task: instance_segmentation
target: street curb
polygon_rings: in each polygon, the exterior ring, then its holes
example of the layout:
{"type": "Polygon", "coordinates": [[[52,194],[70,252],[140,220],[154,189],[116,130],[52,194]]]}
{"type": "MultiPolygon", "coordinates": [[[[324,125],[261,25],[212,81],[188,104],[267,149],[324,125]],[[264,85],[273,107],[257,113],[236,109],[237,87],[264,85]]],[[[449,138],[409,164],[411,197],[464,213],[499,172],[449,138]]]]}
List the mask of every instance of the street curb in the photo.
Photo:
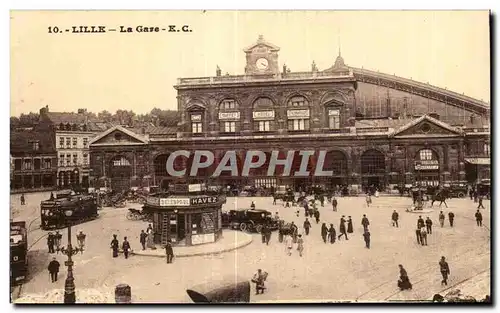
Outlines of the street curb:
{"type": "MultiPolygon", "coordinates": [[[[179,254],[175,254],[175,258],[191,257],[196,256],[213,255],[232,251],[247,246],[253,242],[253,237],[250,235],[244,233],[240,233],[247,236],[247,238],[241,242],[236,244],[236,245],[220,250],[208,251],[202,252],[198,252],[179,254]]],[[[139,252],[132,252],[131,255],[134,255],[150,257],[157,257],[163,258],[167,257],[163,254],[154,254],[144,253],[141,251],[139,252]]]]}

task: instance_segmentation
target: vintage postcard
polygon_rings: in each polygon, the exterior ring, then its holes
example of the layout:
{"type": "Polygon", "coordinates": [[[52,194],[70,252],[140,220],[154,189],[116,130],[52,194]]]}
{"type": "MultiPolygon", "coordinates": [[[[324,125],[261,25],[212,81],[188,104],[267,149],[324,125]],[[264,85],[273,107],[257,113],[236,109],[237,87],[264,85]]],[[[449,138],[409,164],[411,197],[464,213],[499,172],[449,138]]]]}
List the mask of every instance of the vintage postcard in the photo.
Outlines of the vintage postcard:
{"type": "Polygon", "coordinates": [[[10,11],[11,100],[10,135],[10,282],[12,303],[338,303],[491,302],[490,11],[10,11]]]}

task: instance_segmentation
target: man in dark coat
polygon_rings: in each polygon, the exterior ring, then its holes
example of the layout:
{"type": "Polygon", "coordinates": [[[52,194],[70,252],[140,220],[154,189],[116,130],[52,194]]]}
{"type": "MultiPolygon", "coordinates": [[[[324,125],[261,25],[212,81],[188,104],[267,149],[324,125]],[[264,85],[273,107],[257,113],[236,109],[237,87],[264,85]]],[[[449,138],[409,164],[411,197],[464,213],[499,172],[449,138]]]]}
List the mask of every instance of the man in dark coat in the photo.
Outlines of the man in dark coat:
{"type": "Polygon", "coordinates": [[[322,207],[324,207],[324,199],[325,201],[324,196],[322,193],[319,198],[320,202],[322,207]]]}
{"type": "Polygon", "coordinates": [[[327,239],[328,229],[325,222],[324,224],[323,222],[321,229],[321,236],[325,244],[327,241],[327,239]]]}
{"type": "Polygon", "coordinates": [[[443,279],[441,283],[442,284],[447,285],[448,276],[450,275],[450,271],[448,263],[446,261],[444,256],[443,255],[439,263],[441,275],[442,275],[443,279]]]}
{"type": "Polygon", "coordinates": [[[314,216],[317,224],[319,223],[320,219],[320,213],[317,209],[315,210],[314,211],[314,216]]]}
{"type": "Polygon", "coordinates": [[[145,230],[141,230],[140,237],[140,242],[142,246],[142,250],[146,250],[146,239],[148,235],[143,231],[145,230]]]}
{"type": "Polygon", "coordinates": [[[425,223],[427,231],[428,234],[432,234],[432,227],[433,223],[431,219],[429,218],[431,217],[427,217],[425,221],[425,223]]]}
{"type": "Polygon", "coordinates": [[[113,240],[111,242],[111,247],[113,251],[113,256],[114,258],[118,257],[119,241],[117,239],[117,235],[113,235],[113,240]]]}
{"type": "Polygon", "coordinates": [[[477,209],[484,209],[483,202],[483,196],[481,195],[479,195],[478,200],[478,205],[477,209]]]}
{"type": "Polygon", "coordinates": [[[266,234],[265,232],[266,245],[269,245],[270,239],[271,239],[272,231],[270,227],[266,225],[266,234]]]}
{"type": "Polygon", "coordinates": [[[369,231],[367,230],[365,230],[363,234],[364,239],[365,243],[365,247],[369,249],[370,249],[370,237],[371,235],[369,231]]]}
{"type": "Polygon", "coordinates": [[[296,226],[292,220],[290,228],[291,230],[291,234],[293,239],[293,243],[296,243],[298,234],[298,229],[297,224],[296,226]]]}
{"type": "Polygon", "coordinates": [[[454,214],[453,212],[449,212],[449,214],[448,214],[450,226],[453,227],[454,218],[454,214]]]}
{"type": "Polygon", "coordinates": [[[48,266],[48,270],[50,274],[51,280],[52,283],[56,282],[58,277],[57,276],[59,271],[60,265],[60,263],[56,260],[55,256],[51,262],[50,262],[48,266]]]}
{"type": "Polygon", "coordinates": [[[482,226],[482,222],[483,218],[481,212],[480,214],[479,208],[475,214],[475,217],[477,225],[481,227],[482,226]]]}
{"type": "Polygon", "coordinates": [[[399,215],[395,209],[392,214],[392,218],[391,216],[392,222],[392,226],[399,227],[398,224],[399,215]]]}
{"type": "Polygon", "coordinates": [[[442,227],[444,226],[445,216],[442,210],[439,215],[439,220],[441,228],[442,227]]]}
{"type": "Polygon", "coordinates": [[[364,231],[368,230],[368,228],[369,224],[370,224],[368,219],[364,213],[362,220],[361,221],[362,226],[363,224],[364,231]]]}
{"type": "Polygon", "coordinates": [[[20,198],[21,205],[25,205],[26,201],[25,203],[25,197],[24,193],[23,193],[20,198]]]}
{"type": "Polygon", "coordinates": [[[305,234],[308,235],[309,233],[310,227],[311,229],[311,224],[307,218],[306,218],[304,222],[303,227],[305,231],[305,234]]]}
{"type": "Polygon", "coordinates": [[[131,249],[130,243],[128,242],[127,237],[124,237],[124,240],[122,244],[122,249],[126,260],[127,259],[128,259],[129,254],[131,249]]]}
{"type": "Polygon", "coordinates": [[[353,224],[351,216],[348,216],[347,225],[348,223],[347,228],[347,233],[353,233],[353,224]]]}
{"type": "Polygon", "coordinates": [[[338,241],[344,235],[346,239],[347,241],[348,239],[346,229],[345,223],[346,223],[345,219],[344,218],[345,216],[343,215],[340,220],[339,230],[340,234],[338,237],[338,241]]]}
{"type": "Polygon", "coordinates": [[[263,225],[261,229],[261,237],[263,245],[265,242],[266,244],[266,233],[267,229],[266,225],[263,225]]]}
{"type": "Polygon", "coordinates": [[[49,232],[48,234],[47,241],[48,251],[50,254],[55,253],[54,245],[55,243],[55,239],[53,234],[51,233],[53,232],[49,232]]]}
{"type": "Polygon", "coordinates": [[[168,239],[165,247],[166,253],[166,259],[168,264],[172,263],[174,255],[172,246],[171,241],[172,240],[168,239]]]}
{"type": "Polygon", "coordinates": [[[417,227],[415,233],[416,231],[416,234],[417,244],[421,244],[422,242],[421,229],[417,227]]]}
{"type": "Polygon", "coordinates": [[[333,211],[335,211],[336,213],[337,209],[338,202],[336,198],[337,197],[333,197],[333,199],[331,201],[333,209],[333,211]]]}
{"type": "Polygon", "coordinates": [[[336,237],[336,232],[334,228],[333,224],[330,224],[330,228],[328,230],[328,234],[329,240],[331,244],[335,243],[336,237]]]}
{"type": "Polygon", "coordinates": [[[417,223],[417,227],[420,228],[425,227],[425,222],[423,218],[421,217],[423,216],[419,216],[417,223]]]}

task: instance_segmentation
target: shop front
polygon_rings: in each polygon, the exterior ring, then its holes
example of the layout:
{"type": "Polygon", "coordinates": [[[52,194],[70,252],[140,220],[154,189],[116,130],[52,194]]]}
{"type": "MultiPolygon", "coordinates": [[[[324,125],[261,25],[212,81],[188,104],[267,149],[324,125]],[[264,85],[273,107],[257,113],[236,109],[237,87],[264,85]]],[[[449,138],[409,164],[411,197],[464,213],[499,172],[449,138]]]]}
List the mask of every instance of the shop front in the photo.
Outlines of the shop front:
{"type": "Polygon", "coordinates": [[[153,228],[155,235],[154,242],[157,244],[165,245],[169,239],[173,245],[182,246],[188,246],[216,242],[222,235],[222,210],[223,199],[216,195],[190,194],[180,195],[169,193],[159,193],[148,197],[144,206],[144,210],[153,213],[153,228]]]}

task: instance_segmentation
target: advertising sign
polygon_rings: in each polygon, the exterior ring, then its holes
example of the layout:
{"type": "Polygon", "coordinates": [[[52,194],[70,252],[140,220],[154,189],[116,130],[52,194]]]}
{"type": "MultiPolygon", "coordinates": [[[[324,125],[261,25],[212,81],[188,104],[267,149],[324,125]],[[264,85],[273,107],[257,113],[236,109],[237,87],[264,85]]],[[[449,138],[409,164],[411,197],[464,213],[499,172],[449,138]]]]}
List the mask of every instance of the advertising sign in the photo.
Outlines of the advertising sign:
{"type": "Polygon", "coordinates": [[[308,109],[304,110],[288,110],[287,113],[287,117],[290,119],[296,119],[305,118],[309,118],[310,114],[308,113],[310,113],[308,109]]]}
{"type": "Polygon", "coordinates": [[[240,119],[240,112],[220,112],[219,115],[219,119],[222,120],[229,120],[240,119]]]}

